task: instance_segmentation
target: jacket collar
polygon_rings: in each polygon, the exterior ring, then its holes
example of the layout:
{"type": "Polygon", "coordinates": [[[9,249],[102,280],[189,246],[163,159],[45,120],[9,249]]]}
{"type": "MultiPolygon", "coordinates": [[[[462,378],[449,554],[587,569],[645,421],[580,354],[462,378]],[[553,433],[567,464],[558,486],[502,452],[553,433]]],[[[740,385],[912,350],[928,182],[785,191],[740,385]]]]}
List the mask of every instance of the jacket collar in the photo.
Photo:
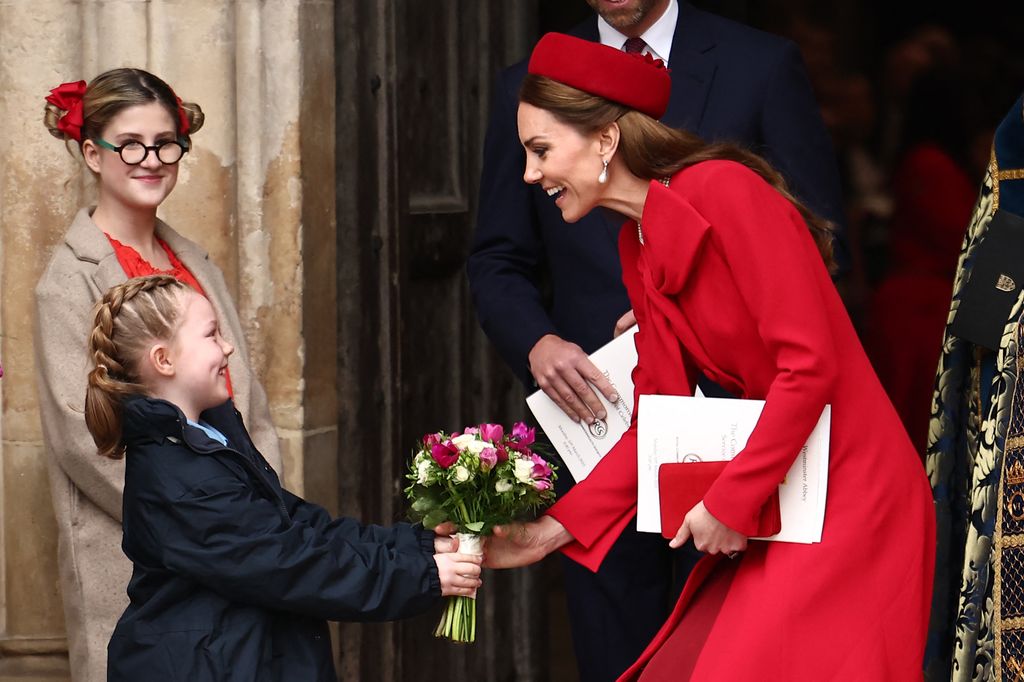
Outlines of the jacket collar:
{"type": "Polygon", "coordinates": [[[676,28],[669,65],[671,71],[672,85],[669,105],[663,120],[668,121],[675,127],[681,126],[699,134],[706,102],[717,67],[714,50],[717,44],[713,24],[709,19],[709,15],[686,2],[680,1],[676,28]]]}
{"type": "MultiPolygon", "coordinates": [[[[95,264],[97,268],[92,277],[100,292],[105,292],[113,286],[125,281],[125,274],[107,237],[91,218],[94,207],[84,207],[79,210],[65,236],[65,242],[78,260],[95,264]]],[[[206,289],[207,283],[200,279],[201,275],[192,266],[196,261],[208,259],[208,253],[195,243],[180,235],[161,220],[156,220],[156,235],[167,244],[175,254],[206,289]]]]}
{"type": "MultiPolygon", "coordinates": [[[[122,419],[123,439],[126,444],[143,441],[161,442],[168,437],[180,438],[192,449],[199,452],[207,452],[224,448],[220,443],[210,438],[201,429],[187,428],[187,418],[177,406],[165,400],[138,395],[125,397],[122,409],[122,419]]],[[[230,399],[221,405],[205,411],[199,416],[201,420],[211,425],[226,436],[231,449],[244,450],[248,444],[248,439],[244,434],[244,428],[230,399]]]]}
{"type": "Polygon", "coordinates": [[[693,271],[708,240],[711,225],[708,220],[695,209],[681,192],[685,170],[674,175],[670,188],[657,181],[651,181],[641,220],[644,243],[638,250],[645,265],[649,285],[662,294],[671,296],[681,291],[688,277],[693,271]]]}

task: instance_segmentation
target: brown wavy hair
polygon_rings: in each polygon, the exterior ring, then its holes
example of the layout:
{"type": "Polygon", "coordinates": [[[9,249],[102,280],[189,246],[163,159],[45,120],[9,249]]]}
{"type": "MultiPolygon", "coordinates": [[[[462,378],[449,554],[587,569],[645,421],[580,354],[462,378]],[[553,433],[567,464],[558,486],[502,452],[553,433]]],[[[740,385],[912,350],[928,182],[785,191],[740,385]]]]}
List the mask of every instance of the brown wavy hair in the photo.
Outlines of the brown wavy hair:
{"type": "Polygon", "coordinates": [[[807,225],[829,272],[834,272],[836,267],[833,250],[835,228],[831,223],[817,216],[791,193],[782,175],[761,157],[737,145],[725,143],[708,143],[691,133],[669,127],[641,112],[542,76],[528,74],[522,83],[519,100],[549,112],[557,119],[584,134],[592,134],[603,129],[613,122],[617,122],[620,132],[618,152],[629,171],[637,177],[648,180],[666,178],[687,167],[709,160],[727,160],[740,163],[754,171],[797,208],[807,225]]]}
{"type": "Polygon", "coordinates": [[[153,340],[171,340],[182,322],[183,298],[193,290],[168,274],[134,278],[111,288],[94,307],[94,322],[88,344],[92,367],[89,371],[85,403],[85,421],[101,455],[119,460],[124,454],[122,435],[122,401],[127,395],[144,393],[139,370],[141,360],[153,340]]]}
{"type": "MultiPolygon", "coordinates": [[[[182,102],[181,105],[189,122],[189,135],[182,135],[177,109],[178,104],[176,95],[169,85],[158,77],[144,70],[135,68],[117,68],[98,75],[88,84],[83,99],[83,121],[80,144],[85,140],[99,135],[120,112],[130,107],[156,102],[162,105],[174,120],[178,137],[188,141],[191,134],[197,132],[203,125],[205,117],[199,105],[191,102],[182,102]]],[[[43,123],[53,137],[67,141],[73,139],[57,128],[57,123],[65,111],[53,104],[45,103],[43,123]]]]}

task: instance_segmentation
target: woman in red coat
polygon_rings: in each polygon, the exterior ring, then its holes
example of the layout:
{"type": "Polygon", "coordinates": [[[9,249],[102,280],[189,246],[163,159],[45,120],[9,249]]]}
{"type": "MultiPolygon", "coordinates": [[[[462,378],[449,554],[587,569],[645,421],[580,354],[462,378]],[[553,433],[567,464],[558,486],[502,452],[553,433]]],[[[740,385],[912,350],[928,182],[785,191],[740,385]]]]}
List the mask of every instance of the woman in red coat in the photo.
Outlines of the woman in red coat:
{"type": "MultiPolygon", "coordinates": [[[[778,175],[757,156],[726,145],[711,145],[657,123],[667,103],[669,76],[657,63],[564,35],[548,34],[536,46],[520,96],[519,131],[526,153],[525,181],[542,185],[570,223],[600,205],[627,217],[619,239],[623,276],[640,327],[636,339],[639,362],[633,376],[637,394],[690,395],[700,372],[741,398],[766,400],[762,415],[746,446],[690,512],[671,543],[675,547],[691,538],[706,556],[692,574],[670,619],[623,679],[664,680],[848,680],[920,680],[934,559],[934,524],[931,495],[920,461],[865,355],[823,262],[831,257],[828,230],[789,195],[778,175]],[[827,403],[832,406],[829,484],[822,543],[746,542],[755,532],[760,511],[785,476],[827,403]]],[[[614,540],[635,514],[637,489],[636,422],[589,476],[536,522],[508,529],[488,545],[487,564],[496,567],[525,565],[558,548],[587,567],[597,568],[614,540]]]]}

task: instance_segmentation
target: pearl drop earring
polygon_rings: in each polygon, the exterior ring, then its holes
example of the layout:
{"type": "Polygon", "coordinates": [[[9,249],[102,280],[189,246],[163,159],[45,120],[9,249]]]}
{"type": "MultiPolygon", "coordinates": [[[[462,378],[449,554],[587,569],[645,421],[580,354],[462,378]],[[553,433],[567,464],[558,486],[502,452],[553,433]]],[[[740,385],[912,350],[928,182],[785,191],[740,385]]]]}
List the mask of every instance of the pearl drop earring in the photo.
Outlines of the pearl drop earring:
{"type": "Polygon", "coordinates": [[[600,184],[606,184],[608,177],[608,161],[602,158],[603,168],[597,179],[600,184]]]}

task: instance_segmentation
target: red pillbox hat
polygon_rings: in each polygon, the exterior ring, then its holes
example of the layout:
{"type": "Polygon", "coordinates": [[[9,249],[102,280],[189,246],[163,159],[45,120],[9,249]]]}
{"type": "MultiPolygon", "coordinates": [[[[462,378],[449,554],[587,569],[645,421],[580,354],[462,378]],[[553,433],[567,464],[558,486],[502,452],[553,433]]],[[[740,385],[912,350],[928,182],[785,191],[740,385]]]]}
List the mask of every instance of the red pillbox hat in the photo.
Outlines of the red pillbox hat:
{"type": "Polygon", "coordinates": [[[669,74],[662,61],[647,55],[630,54],[598,43],[563,34],[551,32],[543,36],[534,48],[528,66],[528,73],[551,79],[583,91],[635,109],[659,120],[665,113],[669,101],[671,82],[669,74]]]}

